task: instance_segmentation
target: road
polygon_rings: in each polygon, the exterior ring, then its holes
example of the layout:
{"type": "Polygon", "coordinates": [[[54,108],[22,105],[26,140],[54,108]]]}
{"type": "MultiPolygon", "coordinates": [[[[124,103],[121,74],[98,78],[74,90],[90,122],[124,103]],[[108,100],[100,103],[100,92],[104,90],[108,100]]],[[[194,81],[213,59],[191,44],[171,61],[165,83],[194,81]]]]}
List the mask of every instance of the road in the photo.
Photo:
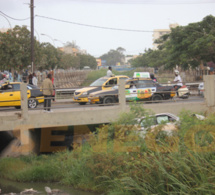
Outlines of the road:
{"type": "MultiPolygon", "coordinates": [[[[93,107],[104,106],[104,105],[93,104],[80,105],[77,103],[76,103],[71,99],[59,99],[55,101],[57,102],[52,102],[52,110],[58,109],[62,109],[81,108],[85,108],[93,107]]],[[[204,102],[204,98],[201,96],[190,96],[188,99],[184,99],[176,98],[169,100],[164,100],[164,101],[160,103],[156,103],[157,104],[161,104],[164,102],[169,104],[173,104],[177,102],[177,103],[182,102],[195,102],[200,103],[204,102]]],[[[18,111],[18,109],[16,109],[13,107],[0,107],[0,112],[11,112],[18,111]]],[[[43,108],[43,104],[40,104],[36,109],[38,110],[42,110],[43,108]]],[[[143,101],[140,103],[147,104],[148,104],[152,102],[145,102],[143,101]]],[[[127,105],[129,104],[127,101],[127,105]]],[[[152,103],[152,104],[156,104],[154,103],[152,103]]],[[[105,105],[106,106],[108,106],[109,105],[105,105]]],[[[33,110],[35,110],[34,108],[33,110]]]]}

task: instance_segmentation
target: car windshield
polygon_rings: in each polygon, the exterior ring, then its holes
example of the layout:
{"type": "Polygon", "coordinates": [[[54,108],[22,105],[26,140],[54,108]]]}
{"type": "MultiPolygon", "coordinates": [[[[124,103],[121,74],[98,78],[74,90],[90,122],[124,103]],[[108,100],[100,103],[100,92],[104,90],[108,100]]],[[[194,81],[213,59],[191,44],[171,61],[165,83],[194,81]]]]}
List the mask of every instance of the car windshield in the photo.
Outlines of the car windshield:
{"type": "Polygon", "coordinates": [[[102,86],[104,83],[105,82],[108,80],[104,78],[100,78],[98,79],[89,85],[92,86],[102,86]]]}
{"type": "Polygon", "coordinates": [[[166,115],[162,116],[158,116],[157,119],[157,123],[160,124],[167,122],[169,122],[169,120],[168,116],[164,116],[166,115]]]}

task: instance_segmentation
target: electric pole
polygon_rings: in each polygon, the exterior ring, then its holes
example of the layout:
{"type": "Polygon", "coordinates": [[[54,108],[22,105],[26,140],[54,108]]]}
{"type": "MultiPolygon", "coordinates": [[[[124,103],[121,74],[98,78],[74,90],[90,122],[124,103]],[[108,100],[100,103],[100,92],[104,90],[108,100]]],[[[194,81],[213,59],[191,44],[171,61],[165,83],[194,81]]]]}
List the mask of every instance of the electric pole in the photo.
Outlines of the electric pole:
{"type": "Polygon", "coordinates": [[[34,0],[31,0],[30,8],[31,12],[30,10],[31,14],[31,62],[32,74],[35,70],[34,57],[34,0]]]}

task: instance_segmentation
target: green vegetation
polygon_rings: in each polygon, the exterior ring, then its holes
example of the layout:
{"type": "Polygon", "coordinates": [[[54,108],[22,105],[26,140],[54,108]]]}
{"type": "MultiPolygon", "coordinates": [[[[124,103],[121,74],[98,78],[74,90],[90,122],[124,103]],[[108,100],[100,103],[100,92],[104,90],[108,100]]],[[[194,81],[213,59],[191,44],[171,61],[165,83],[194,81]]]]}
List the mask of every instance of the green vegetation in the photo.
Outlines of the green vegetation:
{"type": "Polygon", "coordinates": [[[131,61],[132,66],[137,67],[145,67],[143,66],[156,67],[165,66],[166,69],[171,69],[178,65],[184,69],[195,68],[199,66],[200,64],[210,62],[215,62],[215,52],[214,48],[215,34],[215,16],[209,15],[204,18],[201,22],[191,23],[186,26],[180,26],[171,29],[171,34],[166,34],[161,37],[154,42],[159,44],[158,50],[154,50],[150,49],[146,50],[145,53],[131,61]]]}
{"type": "Polygon", "coordinates": [[[49,181],[52,182],[57,181],[64,185],[68,185],[85,190],[91,190],[102,193],[112,195],[161,194],[193,194],[206,195],[214,194],[215,188],[215,115],[208,116],[205,120],[199,120],[193,117],[189,111],[182,112],[180,116],[181,121],[177,125],[177,129],[173,134],[168,136],[162,130],[163,124],[159,126],[152,131],[149,130],[145,138],[141,138],[137,133],[138,126],[135,125],[135,118],[143,115],[147,117],[153,113],[145,110],[137,104],[132,104],[130,112],[122,114],[118,120],[97,130],[97,132],[91,135],[87,143],[71,152],[67,151],[63,152],[59,152],[51,155],[29,156],[18,158],[9,158],[1,159],[0,166],[1,177],[23,182],[28,181],[36,182],[39,181],[45,182],[49,181]]]}
{"type": "MultiPolygon", "coordinates": [[[[27,68],[27,66],[31,64],[31,34],[29,30],[28,30],[26,26],[15,26],[14,28],[9,30],[5,33],[0,31],[0,38],[1,42],[0,47],[0,70],[8,70],[12,68],[19,71],[27,68]]],[[[59,68],[63,68],[66,69],[70,68],[83,69],[84,66],[88,66],[94,70],[97,66],[96,60],[93,56],[86,54],[74,54],[62,52],[60,49],[56,48],[50,43],[41,43],[35,39],[35,48],[34,46],[35,54],[35,61],[36,69],[39,70],[59,68]]],[[[78,47],[72,43],[68,42],[65,46],[65,49],[69,47],[70,51],[78,47]]]]}
{"type": "Polygon", "coordinates": [[[126,56],[122,53],[125,52],[125,49],[121,47],[119,47],[115,50],[111,49],[108,53],[104,54],[100,57],[101,59],[106,61],[105,65],[108,66],[114,66],[118,64],[119,63],[121,64],[119,65],[124,65],[123,62],[124,64],[123,60],[125,57],[126,56]]]}

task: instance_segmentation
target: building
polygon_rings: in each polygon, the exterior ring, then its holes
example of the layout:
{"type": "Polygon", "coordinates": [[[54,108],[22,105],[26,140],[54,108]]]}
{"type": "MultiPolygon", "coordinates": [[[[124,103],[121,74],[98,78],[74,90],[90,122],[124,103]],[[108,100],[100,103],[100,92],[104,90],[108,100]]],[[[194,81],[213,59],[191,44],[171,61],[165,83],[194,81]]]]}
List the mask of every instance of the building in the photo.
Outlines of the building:
{"type": "Polygon", "coordinates": [[[125,64],[127,65],[131,65],[129,61],[129,60],[134,59],[140,55],[127,55],[125,58],[125,64]]]}
{"type": "Polygon", "coordinates": [[[10,29],[8,28],[0,28],[0,32],[4,33],[8,31],[10,29]]]}
{"type": "Polygon", "coordinates": [[[169,34],[171,32],[171,28],[176,28],[174,27],[180,26],[176,23],[172,24],[170,24],[169,27],[169,29],[155,29],[153,33],[153,50],[156,50],[158,48],[158,44],[154,43],[156,39],[157,39],[166,34],[169,34]]]}
{"type": "Polygon", "coordinates": [[[87,52],[86,50],[79,50],[78,48],[70,47],[72,46],[67,46],[65,47],[61,47],[58,49],[62,51],[63,52],[64,52],[68,54],[71,54],[75,56],[77,56],[78,52],[80,54],[85,54],[86,56],[87,52]]]}

